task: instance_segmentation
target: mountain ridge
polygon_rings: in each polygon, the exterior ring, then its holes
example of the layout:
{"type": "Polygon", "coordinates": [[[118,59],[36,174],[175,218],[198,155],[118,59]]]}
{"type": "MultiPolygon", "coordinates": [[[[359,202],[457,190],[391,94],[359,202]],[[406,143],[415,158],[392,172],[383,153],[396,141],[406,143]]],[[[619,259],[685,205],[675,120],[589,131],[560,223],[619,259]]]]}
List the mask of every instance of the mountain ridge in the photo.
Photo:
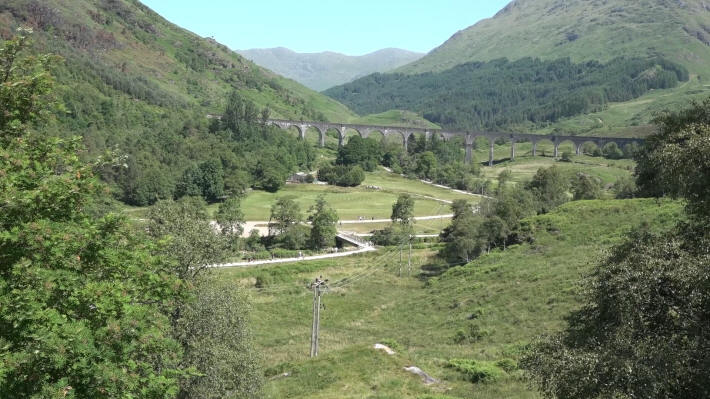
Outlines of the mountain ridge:
{"type": "Polygon", "coordinates": [[[352,56],[332,51],[309,53],[299,53],[284,47],[262,49],[236,50],[239,54],[259,65],[300,83],[316,91],[322,91],[331,87],[345,83],[374,72],[385,72],[401,66],[420,58],[423,54],[395,48],[385,48],[364,55],[352,56]]]}
{"type": "Polygon", "coordinates": [[[418,73],[444,70],[463,63],[474,61],[488,61],[504,57],[513,61],[526,57],[535,57],[545,59],[569,57],[576,62],[591,60],[604,62],[620,56],[679,56],[678,62],[685,65],[692,73],[710,72],[710,5],[701,0],[641,0],[630,2],[619,0],[592,1],[580,0],[514,0],[492,17],[461,30],[421,59],[397,69],[400,73],[418,73]]]}

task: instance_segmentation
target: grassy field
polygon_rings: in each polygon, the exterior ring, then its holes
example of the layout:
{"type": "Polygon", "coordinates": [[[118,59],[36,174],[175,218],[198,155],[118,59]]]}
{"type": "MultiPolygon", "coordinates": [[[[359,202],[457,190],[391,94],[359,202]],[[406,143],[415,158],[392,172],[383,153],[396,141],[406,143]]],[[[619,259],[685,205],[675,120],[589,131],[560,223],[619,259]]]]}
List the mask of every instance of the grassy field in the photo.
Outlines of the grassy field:
{"type": "MultiPolygon", "coordinates": [[[[308,210],[310,206],[314,204],[317,197],[323,195],[328,203],[337,211],[340,218],[344,220],[356,220],[361,217],[380,219],[390,217],[392,204],[397,200],[397,194],[388,192],[371,190],[363,188],[346,188],[330,186],[302,184],[304,185],[288,185],[277,193],[271,193],[260,191],[252,191],[242,202],[242,209],[247,220],[268,220],[271,206],[280,197],[292,196],[304,212],[308,210]]],[[[415,216],[438,215],[446,206],[442,207],[442,203],[427,199],[417,199],[415,203],[415,216]]],[[[214,205],[209,208],[213,210],[218,206],[214,205]]]]}
{"type": "Polygon", "coordinates": [[[598,177],[605,184],[612,184],[621,177],[626,177],[631,175],[635,164],[633,160],[609,160],[597,157],[581,156],[572,156],[572,162],[564,162],[556,161],[549,157],[539,157],[519,157],[514,161],[505,161],[498,163],[493,167],[486,167],[482,168],[482,175],[488,178],[495,179],[503,170],[507,169],[512,172],[512,180],[516,182],[522,182],[531,179],[538,169],[555,166],[571,174],[582,172],[598,177]]]}
{"type": "MultiPolygon", "coordinates": [[[[341,220],[356,220],[361,216],[368,218],[382,219],[390,217],[392,204],[396,201],[398,195],[402,193],[409,193],[415,197],[415,216],[430,216],[450,213],[448,204],[433,199],[453,200],[461,198],[478,201],[477,197],[458,193],[423,183],[417,180],[409,179],[381,170],[372,173],[368,173],[366,179],[361,186],[350,188],[332,186],[301,184],[303,185],[288,185],[277,193],[271,193],[260,191],[253,191],[242,201],[242,208],[245,214],[246,220],[268,220],[271,207],[278,197],[293,196],[303,211],[307,211],[319,195],[324,195],[329,204],[337,211],[341,220]],[[379,190],[367,189],[366,186],[378,186],[379,190]]],[[[218,205],[211,205],[210,210],[215,211],[218,205]]]]}
{"type": "Polygon", "coordinates": [[[589,201],[569,203],[550,214],[526,220],[535,233],[535,243],[514,246],[505,252],[496,251],[462,267],[442,268],[433,256],[435,248],[414,250],[414,269],[410,277],[397,278],[399,252],[395,249],[384,249],[372,254],[343,259],[251,269],[219,270],[220,276],[251,292],[256,339],[270,374],[290,372],[290,377],[269,379],[266,390],[268,398],[423,398],[428,394],[445,394],[453,398],[537,398],[522,379],[519,371],[511,370],[495,382],[472,384],[456,371],[445,366],[448,360],[458,358],[492,362],[518,358],[523,345],[539,334],[558,330],[564,326],[564,316],[579,306],[579,281],[606,248],[619,241],[623,233],[645,221],[653,228],[672,224],[679,215],[680,205],[673,202],[649,200],[589,201]],[[321,325],[320,358],[308,359],[312,294],[304,286],[318,274],[330,279],[331,290],[324,298],[321,325]],[[442,381],[428,388],[417,377],[406,373],[402,367],[415,365],[442,381]],[[475,342],[456,342],[457,331],[468,332],[474,324],[482,336],[475,342]],[[377,342],[393,343],[398,354],[390,357],[371,348],[377,342]],[[269,285],[260,291],[252,288],[257,277],[269,285]]]}

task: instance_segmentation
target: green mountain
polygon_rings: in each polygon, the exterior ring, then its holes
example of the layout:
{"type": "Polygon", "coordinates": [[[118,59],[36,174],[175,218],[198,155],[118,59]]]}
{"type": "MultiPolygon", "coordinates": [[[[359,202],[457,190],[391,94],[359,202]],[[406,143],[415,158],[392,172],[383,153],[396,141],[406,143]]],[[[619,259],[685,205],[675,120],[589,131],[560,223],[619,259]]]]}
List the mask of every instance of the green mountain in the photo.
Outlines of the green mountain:
{"type": "Polygon", "coordinates": [[[268,107],[274,117],[291,118],[341,120],[351,117],[352,113],[336,102],[256,65],[211,39],[200,37],[169,22],[136,0],[7,0],[0,4],[0,30],[3,38],[9,38],[18,26],[28,26],[34,29],[37,50],[56,52],[65,58],[65,73],[59,74],[59,82],[73,91],[79,88],[87,95],[109,97],[121,96],[153,106],[201,110],[205,114],[222,112],[229,93],[234,90],[260,108],[268,107]]]}
{"type": "Polygon", "coordinates": [[[418,112],[430,121],[450,129],[464,130],[481,129],[511,129],[526,125],[545,126],[565,118],[604,110],[610,103],[632,100],[658,89],[669,89],[689,80],[688,71],[682,66],[661,58],[643,59],[645,58],[616,58],[606,63],[591,61],[584,63],[573,63],[567,58],[547,61],[525,58],[512,62],[503,59],[487,62],[470,62],[444,71],[410,75],[398,73],[370,75],[348,84],[328,89],[326,93],[359,113],[383,112],[389,109],[402,109],[418,112]]]}
{"type": "Polygon", "coordinates": [[[422,54],[400,49],[390,48],[379,50],[375,52],[360,56],[350,56],[333,52],[309,53],[297,53],[284,47],[268,49],[261,49],[239,50],[237,52],[259,65],[296,81],[312,89],[321,91],[334,86],[342,84],[372,73],[388,71],[412,62],[424,55],[422,54]]]}
{"type": "MultiPolygon", "coordinates": [[[[567,57],[574,63],[583,64],[589,61],[606,63],[619,57],[646,59],[660,58],[682,65],[689,71],[690,79],[674,88],[663,90],[654,89],[630,100],[609,101],[573,116],[568,115],[554,121],[514,123],[511,128],[546,133],[557,131],[580,134],[617,135],[635,135],[648,133],[652,128],[649,123],[654,113],[667,109],[676,109],[685,105],[692,99],[699,99],[710,94],[705,82],[710,76],[710,4],[701,0],[611,0],[599,1],[577,0],[515,0],[492,18],[480,22],[457,33],[447,41],[424,57],[395,71],[411,75],[445,72],[463,64],[473,62],[487,62],[505,58],[513,62],[530,57],[552,62],[567,57]]],[[[393,103],[392,107],[424,112],[393,103]]],[[[389,98],[399,96],[396,92],[379,95],[389,98]]],[[[449,109],[455,110],[461,104],[450,104],[449,109]]],[[[466,90],[460,86],[457,91],[466,90]]]]}
{"type": "Polygon", "coordinates": [[[31,27],[33,47],[22,55],[49,53],[63,57],[52,70],[56,80],[54,95],[59,105],[52,116],[36,129],[44,133],[64,136],[81,135],[91,157],[112,149],[124,167],[104,168],[99,172],[118,199],[132,205],[146,205],[161,199],[199,194],[210,201],[253,187],[275,191],[281,187],[290,173],[312,167],[315,157],[313,146],[277,129],[263,126],[256,121],[264,117],[316,120],[346,121],[357,117],[342,104],[260,67],[212,40],[199,37],[170,23],[136,0],[10,0],[0,3],[0,36],[5,39],[12,37],[18,27],[31,27]],[[225,114],[222,121],[212,115],[225,114]]]}
{"type": "Polygon", "coordinates": [[[575,62],[591,60],[605,62],[620,56],[631,57],[658,56],[668,58],[685,66],[694,74],[710,75],[710,4],[702,0],[610,0],[600,1],[578,0],[515,0],[495,15],[455,34],[450,39],[421,59],[399,69],[406,73],[417,73],[446,70],[460,64],[472,61],[487,61],[505,57],[513,61],[525,57],[537,57],[543,59],[556,59],[569,56],[575,62]]]}

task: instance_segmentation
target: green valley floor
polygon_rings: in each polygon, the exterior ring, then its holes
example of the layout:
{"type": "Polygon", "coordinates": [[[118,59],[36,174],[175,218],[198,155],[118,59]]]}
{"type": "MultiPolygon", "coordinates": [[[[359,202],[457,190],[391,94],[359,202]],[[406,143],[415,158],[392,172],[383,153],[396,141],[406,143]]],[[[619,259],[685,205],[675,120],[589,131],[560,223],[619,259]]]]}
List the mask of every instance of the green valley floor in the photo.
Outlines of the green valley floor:
{"type": "Polygon", "coordinates": [[[654,229],[672,225],[679,216],[682,206],[676,202],[641,199],[571,202],[549,214],[528,219],[524,223],[534,235],[533,242],[514,246],[505,251],[496,251],[464,266],[450,267],[434,257],[437,247],[417,247],[413,252],[411,274],[407,270],[407,256],[405,250],[403,276],[399,277],[399,248],[388,248],[356,257],[247,269],[227,269],[218,271],[222,278],[232,280],[236,288],[250,291],[253,304],[252,324],[267,372],[266,397],[274,398],[538,398],[538,394],[531,390],[515,365],[526,344],[540,334],[555,332],[563,328],[565,315],[580,305],[580,282],[602,256],[605,249],[619,241],[624,233],[644,222],[654,229]],[[324,296],[321,317],[320,357],[308,359],[313,294],[305,286],[318,275],[329,279],[330,291],[324,296]],[[473,360],[497,370],[492,382],[471,383],[463,374],[446,364],[455,359],[473,360]],[[427,386],[417,377],[403,370],[407,366],[417,366],[441,382],[427,386]],[[397,353],[391,356],[373,349],[375,343],[389,344],[397,353]]]}

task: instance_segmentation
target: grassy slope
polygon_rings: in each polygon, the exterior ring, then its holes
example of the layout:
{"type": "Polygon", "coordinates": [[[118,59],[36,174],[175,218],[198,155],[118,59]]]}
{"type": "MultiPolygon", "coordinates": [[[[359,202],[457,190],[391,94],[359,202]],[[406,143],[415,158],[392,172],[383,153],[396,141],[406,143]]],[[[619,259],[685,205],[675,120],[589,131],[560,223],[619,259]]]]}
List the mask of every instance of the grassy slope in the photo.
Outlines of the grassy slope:
{"type": "Polygon", "coordinates": [[[349,123],[354,124],[360,124],[386,126],[394,126],[417,127],[422,128],[441,129],[438,125],[430,122],[413,112],[400,110],[392,110],[377,114],[372,114],[355,118],[350,120],[349,123]]]}
{"type": "MultiPolygon", "coordinates": [[[[652,228],[673,223],[680,211],[680,204],[650,200],[590,201],[569,203],[548,215],[531,218],[527,222],[535,232],[535,243],[515,246],[504,252],[495,252],[463,267],[456,267],[426,282],[416,277],[396,278],[398,251],[384,249],[374,254],[354,258],[253,269],[220,270],[221,276],[243,286],[251,287],[257,275],[272,283],[265,290],[252,290],[256,338],[267,366],[293,373],[290,377],[270,380],[267,386],[268,398],[418,398],[427,393],[443,392],[457,398],[489,398],[493,397],[536,398],[516,372],[495,383],[472,385],[451,369],[443,368],[443,362],[452,358],[466,358],[487,361],[518,357],[521,346],[539,334],[559,330],[564,324],[564,316],[579,306],[578,282],[605,248],[619,241],[625,231],[643,222],[649,222],[652,228]],[[320,357],[314,360],[307,359],[312,294],[302,287],[317,274],[331,279],[333,290],[323,298],[326,308],[322,311],[320,357]],[[456,344],[452,339],[457,330],[466,328],[476,322],[488,334],[475,344],[456,344]],[[414,364],[443,381],[438,385],[426,388],[417,378],[405,373],[401,368],[414,364]],[[372,345],[385,339],[395,340],[402,346],[397,355],[389,357],[372,349],[372,345]],[[467,318],[473,313],[482,314],[474,323],[467,318]],[[336,282],[348,277],[344,284],[336,282]]],[[[421,264],[432,262],[430,250],[422,249],[414,253],[415,276],[421,264]]]]}
{"type": "Polygon", "coordinates": [[[398,70],[405,72],[416,73],[448,69],[456,65],[470,61],[485,61],[499,58],[518,59],[525,57],[537,57],[545,59],[568,57],[575,61],[595,60],[606,61],[621,56],[638,56],[661,55],[684,65],[692,72],[698,74],[710,74],[710,53],[706,44],[685,31],[697,32],[710,22],[710,13],[701,0],[689,0],[682,3],[662,0],[639,0],[631,2],[623,0],[609,0],[602,2],[593,2],[582,0],[515,0],[491,19],[484,20],[456,34],[446,42],[421,59],[398,70]],[[570,34],[578,35],[577,39],[571,40],[570,34]]]}
{"type": "Polygon", "coordinates": [[[704,27],[710,26],[710,13],[701,0],[674,2],[662,0],[640,0],[636,1],[614,0],[595,2],[580,0],[517,0],[493,17],[457,33],[446,42],[423,58],[398,70],[407,73],[416,73],[444,70],[468,61],[486,61],[504,57],[514,60],[525,57],[537,57],[545,59],[568,57],[575,61],[596,60],[606,61],[619,56],[639,56],[660,55],[686,66],[693,76],[689,83],[679,88],[648,94],[634,101],[612,105],[606,110],[597,114],[575,117],[544,128],[521,126],[522,129],[548,133],[557,128],[563,131],[602,135],[647,134],[650,130],[648,123],[653,113],[665,109],[674,109],[691,99],[706,96],[710,93],[704,83],[710,74],[710,35],[704,27]]]}
{"type": "MultiPolygon", "coordinates": [[[[604,184],[613,184],[618,178],[630,176],[635,165],[634,161],[626,159],[618,160],[611,160],[599,157],[593,157],[585,155],[571,155],[572,162],[555,161],[552,157],[554,152],[552,143],[539,143],[537,149],[537,157],[532,157],[532,143],[517,143],[516,148],[516,157],[515,161],[510,161],[510,144],[494,146],[494,155],[495,163],[494,167],[482,167],[481,172],[484,177],[494,179],[505,169],[511,170],[513,181],[520,182],[528,180],[536,173],[539,168],[555,165],[565,171],[572,173],[583,172],[600,178],[604,184]]],[[[487,164],[488,156],[488,145],[481,145],[473,152],[476,160],[487,164]]],[[[560,153],[567,152],[574,154],[574,148],[570,145],[561,144],[559,149],[560,153]]]]}

